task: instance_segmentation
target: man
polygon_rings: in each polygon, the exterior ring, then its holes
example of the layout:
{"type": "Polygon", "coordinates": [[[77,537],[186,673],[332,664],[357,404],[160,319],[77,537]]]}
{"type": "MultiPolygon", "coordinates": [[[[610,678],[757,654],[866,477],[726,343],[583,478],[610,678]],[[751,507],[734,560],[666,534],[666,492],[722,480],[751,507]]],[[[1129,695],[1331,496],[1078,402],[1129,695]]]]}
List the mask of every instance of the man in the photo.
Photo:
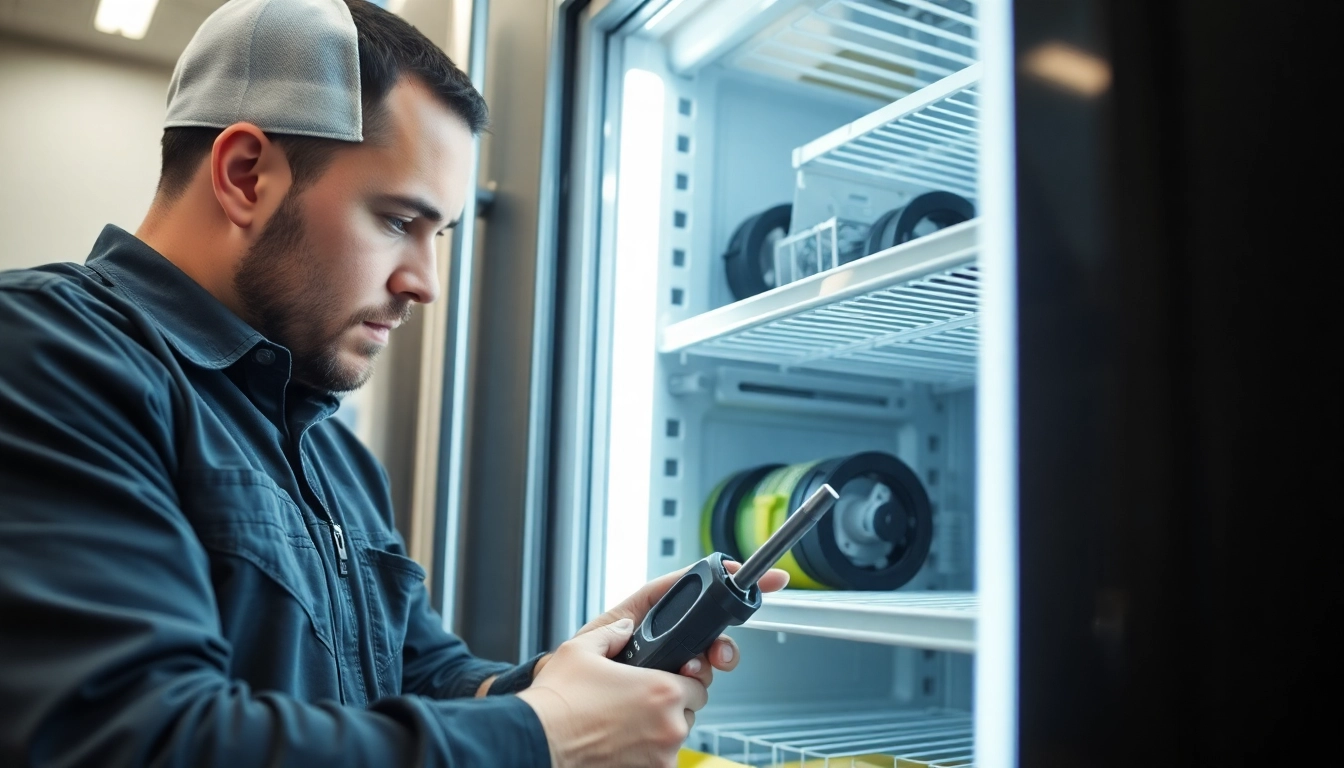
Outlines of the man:
{"type": "MultiPolygon", "coordinates": [[[[381,466],[332,415],[338,394],[362,385],[380,348],[415,305],[437,298],[434,242],[464,209],[472,142],[486,121],[485,104],[464,75],[409,24],[360,0],[232,0],[207,20],[182,56],[170,85],[160,188],[136,234],[107,227],[85,265],[59,264],[0,276],[0,764],[30,766],[540,766],[671,765],[717,668],[735,667],[736,648],[725,638],[675,676],[609,661],[676,574],[654,581],[551,654],[515,666],[476,659],[428,607],[423,570],[404,555],[381,466]]],[[[784,586],[777,570],[761,582],[766,590],[784,586]]]]}

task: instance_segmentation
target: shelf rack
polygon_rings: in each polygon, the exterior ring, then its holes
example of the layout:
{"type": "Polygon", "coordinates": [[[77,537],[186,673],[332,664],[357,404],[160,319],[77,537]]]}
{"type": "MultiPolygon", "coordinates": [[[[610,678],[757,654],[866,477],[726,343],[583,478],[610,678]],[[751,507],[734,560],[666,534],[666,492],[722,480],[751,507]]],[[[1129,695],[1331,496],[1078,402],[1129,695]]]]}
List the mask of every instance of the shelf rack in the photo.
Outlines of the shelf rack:
{"type": "Polygon", "coordinates": [[[747,714],[735,709],[726,714],[705,709],[688,742],[688,747],[747,766],[805,766],[809,768],[889,768],[971,766],[973,762],[973,730],[971,714],[952,710],[897,710],[877,702],[830,706],[817,702],[771,707],[753,707],[747,714]]]}
{"type": "Polygon", "coordinates": [[[753,628],[927,649],[971,653],[975,652],[978,603],[973,592],[832,592],[797,590],[786,590],[780,593],[764,595],[762,608],[743,626],[753,628]]]}
{"type": "Polygon", "coordinates": [[[793,166],[801,173],[826,173],[877,185],[895,182],[931,189],[941,189],[974,199],[977,195],[979,128],[979,84],[983,67],[977,62],[911,95],[894,102],[793,150],[793,166]]]}
{"type": "Polygon", "coordinates": [[[805,369],[933,382],[956,386],[973,383],[977,364],[979,308],[978,218],[945,229],[665,327],[659,347],[662,352],[721,359],[760,362],[787,369],[805,369]]]}
{"type": "Polygon", "coordinates": [[[865,98],[888,102],[914,92],[978,60],[976,3],[971,0],[901,0],[900,4],[878,0],[829,0],[787,15],[760,31],[728,58],[731,65],[780,79],[813,85],[865,98]]]}

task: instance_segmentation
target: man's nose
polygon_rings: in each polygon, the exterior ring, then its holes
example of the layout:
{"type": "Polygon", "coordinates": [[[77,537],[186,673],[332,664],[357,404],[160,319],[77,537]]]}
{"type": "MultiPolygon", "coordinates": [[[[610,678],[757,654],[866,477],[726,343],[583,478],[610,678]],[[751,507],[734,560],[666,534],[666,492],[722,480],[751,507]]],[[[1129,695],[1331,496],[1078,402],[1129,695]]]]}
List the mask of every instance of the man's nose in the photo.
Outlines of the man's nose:
{"type": "Polygon", "coordinates": [[[427,242],[420,242],[400,265],[391,277],[389,288],[393,294],[406,300],[426,304],[433,302],[438,298],[440,288],[439,283],[436,243],[434,238],[429,238],[427,242]]]}

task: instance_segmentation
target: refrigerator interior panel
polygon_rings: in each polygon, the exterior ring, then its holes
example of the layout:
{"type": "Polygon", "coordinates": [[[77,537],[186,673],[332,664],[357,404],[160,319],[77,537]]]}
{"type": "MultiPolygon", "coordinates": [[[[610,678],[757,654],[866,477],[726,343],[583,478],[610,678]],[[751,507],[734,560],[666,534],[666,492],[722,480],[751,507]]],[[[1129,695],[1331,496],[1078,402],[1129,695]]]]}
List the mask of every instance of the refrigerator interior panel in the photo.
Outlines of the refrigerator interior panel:
{"type": "MultiPolygon", "coordinates": [[[[569,241],[559,392],[589,398],[558,406],[570,424],[557,439],[577,451],[588,436],[586,492],[569,485],[559,507],[586,502],[587,603],[575,610],[590,618],[650,578],[701,558],[701,507],[716,484],[733,472],[761,464],[801,462],[866,451],[888,451],[911,467],[930,498],[935,534],[927,559],[908,583],[894,592],[791,590],[776,596],[735,636],[745,651],[741,668],[720,678],[689,745],[756,765],[866,753],[959,765],[971,760],[976,641],[976,368],[979,278],[977,221],[973,220],[736,302],[725,276],[723,253],[742,219],[781,203],[807,215],[789,234],[823,223],[819,213],[872,219],[928,189],[951,188],[975,199],[978,104],[974,6],[963,2],[782,2],[754,17],[742,2],[661,4],[609,4],[569,19],[580,24],[575,81],[588,98],[575,104],[568,194],[593,206],[571,208],[569,241]]],[[[581,473],[584,460],[567,454],[563,465],[581,473]]]]}

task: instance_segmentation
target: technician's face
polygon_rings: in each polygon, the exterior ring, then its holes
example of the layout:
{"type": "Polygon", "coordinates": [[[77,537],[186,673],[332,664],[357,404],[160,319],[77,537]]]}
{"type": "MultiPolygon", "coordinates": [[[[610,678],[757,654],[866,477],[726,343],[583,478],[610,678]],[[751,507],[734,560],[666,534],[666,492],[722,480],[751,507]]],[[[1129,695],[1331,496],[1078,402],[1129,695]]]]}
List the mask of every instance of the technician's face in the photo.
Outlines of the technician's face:
{"type": "Polygon", "coordinates": [[[447,109],[420,82],[404,77],[385,98],[385,127],[378,145],[367,142],[338,150],[322,176],[295,195],[289,193],[241,264],[235,278],[235,288],[267,337],[292,351],[294,379],[321,390],[340,393],[358,388],[371,376],[373,360],[388,342],[389,334],[409,317],[415,304],[433,302],[439,293],[435,239],[461,215],[467,191],[473,137],[465,122],[447,109]]]}

